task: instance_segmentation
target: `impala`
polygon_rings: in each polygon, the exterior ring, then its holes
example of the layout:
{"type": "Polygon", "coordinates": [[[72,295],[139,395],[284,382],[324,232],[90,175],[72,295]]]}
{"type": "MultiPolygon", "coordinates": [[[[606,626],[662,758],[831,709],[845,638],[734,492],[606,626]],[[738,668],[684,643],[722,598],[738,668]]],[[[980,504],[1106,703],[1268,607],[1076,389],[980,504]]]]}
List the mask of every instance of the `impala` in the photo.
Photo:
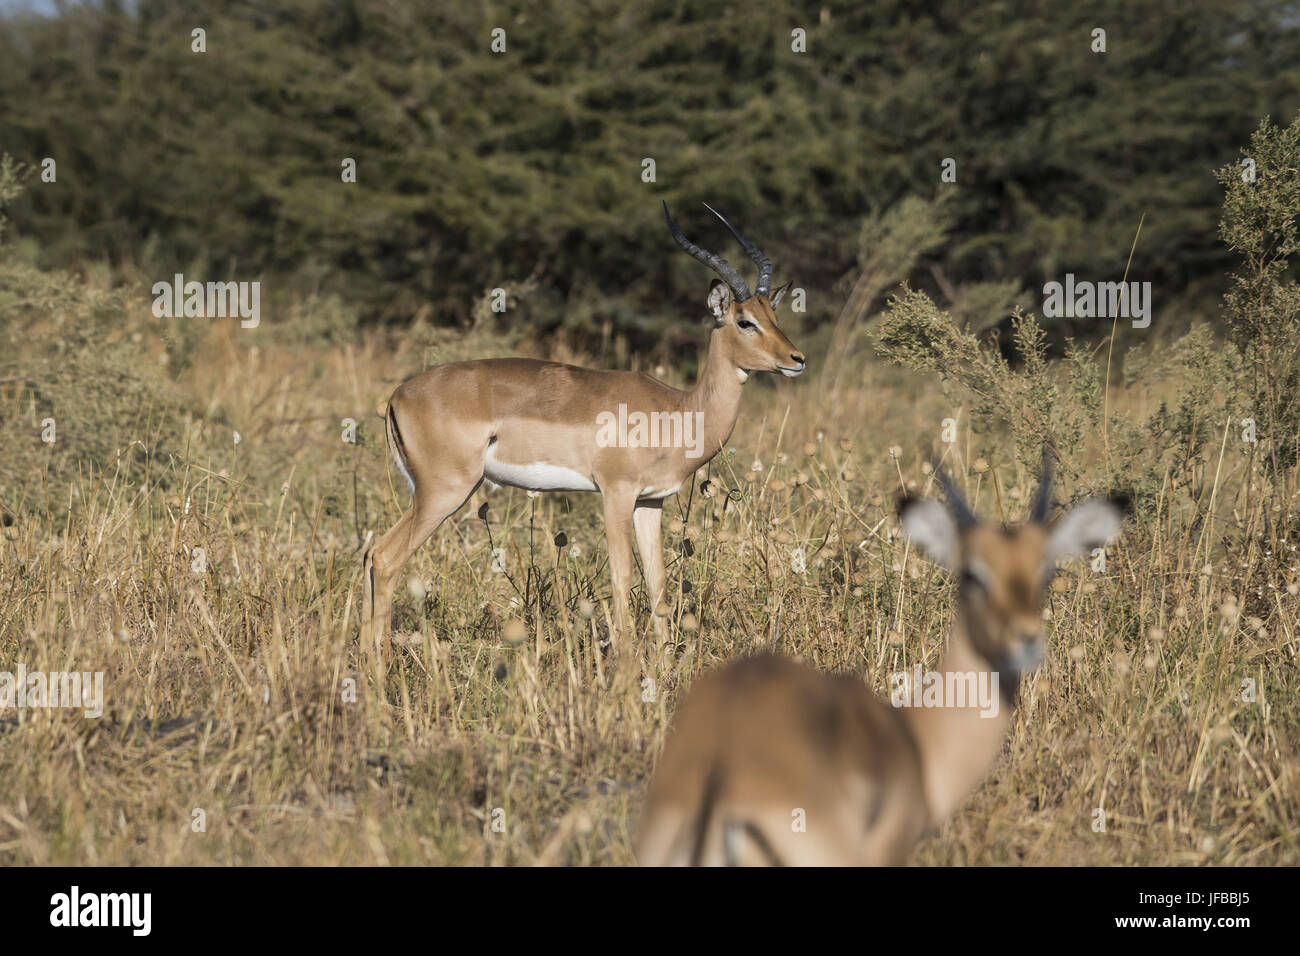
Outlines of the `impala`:
{"type": "Polygon", "coordinates": [[[722,864],[789,865],[902,864],[924,829],[942,822],[982,778],[1001,751],[1021,678],[1044,656],[1043,596],[1057,561],[1102,545],[1120,529],[1122,501],[1086,501],[1049,525],[1050,475],[1047,460],[1027,524],[1013,529],[980,524],[946,476],[938,474],[950,507],[929,499],[904,498],[899,507],[903,535],[958,578],[959,586],[947,648],[924,700],[898,680],[892,706],[873,695],[859,677],[827,675],[785,658],[767,654],[735,662],[701,678],[681,706],[648,792],[636,843],[642,865],[722,864]],[[989,708],[973,698],[979,686],[991,686],[1003,706],[989,708]]]}
{"type": "Polygon", "coordinates": [[[729,440],[738,416],[743,385],[753,371],[774,371],[793,378],[806,369],[805,359],[779,328],[774,311],[790,284],[770,293],[772,262],[722,216],[710,208],[758,266],[758,282],[752,294],[739,272],[720,257],[689,242],[678,229],[664,203],[664,216],[673,238],[682,249],[717,273],[706,300],[715,322],[699,381],[683,391],[638,372],[587,369],[553,362],[518,358],[465,361],[432,368],[398,386],[387,405],[387,445],[412,494],[412,507],[365,553],[361,642],[368,648],[379,648],[388,628],[396,576],[412,555],[447,518],[461,508],[483,480],[532,490],[597,491],[602,494],[616,628],[624,631],[631,623],[628,595],[634,578],[633,539],[641,556],[652,611],[665,599],[666,576],[661,541],[661,505],[729,440]]]}

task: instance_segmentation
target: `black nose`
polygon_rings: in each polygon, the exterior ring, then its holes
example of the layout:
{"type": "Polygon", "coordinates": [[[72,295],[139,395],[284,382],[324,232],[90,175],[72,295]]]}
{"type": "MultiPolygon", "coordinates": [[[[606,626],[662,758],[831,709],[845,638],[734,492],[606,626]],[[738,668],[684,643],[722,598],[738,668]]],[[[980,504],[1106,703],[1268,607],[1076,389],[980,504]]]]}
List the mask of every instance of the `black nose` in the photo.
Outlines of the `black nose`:
{"type": "Polygon", "coordinates": [[[796,352],[791,353],[790,357],[797,365],[806,365],[805,356],[801,353],[796,352]]]}

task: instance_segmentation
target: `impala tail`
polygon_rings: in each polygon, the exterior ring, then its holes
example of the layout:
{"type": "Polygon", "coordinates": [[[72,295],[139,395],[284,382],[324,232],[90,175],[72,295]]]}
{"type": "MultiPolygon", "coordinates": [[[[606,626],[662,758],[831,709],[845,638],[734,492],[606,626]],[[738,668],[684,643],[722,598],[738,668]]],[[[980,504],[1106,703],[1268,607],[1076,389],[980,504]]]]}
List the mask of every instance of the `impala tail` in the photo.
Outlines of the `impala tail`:
{"type": "Polygon", "coordinates": [[[394,462],[405,481],[412,496],[415,494],[415,482],[406,463],[405,449],[397,423],[392,402],[390,401],[388,405],[386,416],[386,433],[387,443],[394,462]]]}
{"type": "Polygon", "coordinates": [[[785,864],[761,829],[751,821],[728,820],[724,828],[724,843],[725,865],[730,866],[737,866],[747,861],[770,867],[783,867],[785,864]],[[756,851],[757,855],[744,853],[746,848],[756,851]]]}
{"type": "Polygon", "coordinates": [[[738,866],[748,864],[783,866],[784,862],[760,828],[750,820],[734,816],[722,796],[723,774],[720,765],[714,764],[706,775],[699,798],[698,809],[684,821],[674,837],[664,859],[653,861],[661,865],[709,866],[713,865],[738,866]]]}
{"type": "Polygon", "coordinates": [[[690,865],[698,866],[703,863],[709,836],[716,810],[722,783],[721,769],[715,765],[710,770],[705,780],[700,808],[695,820],[690,865]]]}

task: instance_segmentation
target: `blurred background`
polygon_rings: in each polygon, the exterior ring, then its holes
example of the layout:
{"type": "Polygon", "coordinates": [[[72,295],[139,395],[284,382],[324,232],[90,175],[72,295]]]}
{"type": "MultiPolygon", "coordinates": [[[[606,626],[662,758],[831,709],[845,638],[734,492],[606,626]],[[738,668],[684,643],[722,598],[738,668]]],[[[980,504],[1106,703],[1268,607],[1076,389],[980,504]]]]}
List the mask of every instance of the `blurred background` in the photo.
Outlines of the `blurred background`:
{"type": "MultiPolygon", "coordinates": [[[[1014,304],[1037,309],[1043,283],[1071,272],[1097,280],[1120,279],[1140,217],[1146,216],[1129,275],[1155,285],[1155,335],[1179,333],[1195,318],[1215,319],[1229,261],[1216,229],[1222,194],[1212,171],[1232,160],[1265,114],[1285,123],[1300,102],[1300,4],[1275,0],[1067,4],[1032,2],[721,3],[708,1],[433,4],[357,0],[203,3],[173,0],[79,4],[10,0],[0,28],[0,148],[30,165],[57,156],[58,188],[29,188],[9,211],[21,253],[42,267],[107,263],[161,279],[180,271],[210,280],[259,278],[273,303],[301,293],[336,296],[346,308],[332,323],[471,325],[477,299],[494,286],[522,292],[507,320],[540,337],[560,332],[597,353],[617,339],[658,361],[697,341],[708,277],[668,240],[659,205],[666,198],[689,237],[733,260],[744,258],[700,202],[722,210],[775,260],[777,280],[809,289],[802,347],[815,353],[845,309],[865,314],[902,279],[924,290],[962,322],[980,329],[1005,323],[1014,304]],[[343,158],[356,159],[357,184],[340,182],[343,158]],[[944,158],[956,159],[956,184],[939,182],[944,158]],[[206,30],[207,53],[190,52],[193,28],[206,30]],[[506,53],[490,53],[495,28],[505,30],[506,53]],[[1093,52],[1093,29],[1106,30],[1106,53],[1093,52]],[[655,182],[642,181],[644,159],[655,160],[655,182]],[[805,52],[792,51],[794,29],[805,31],[805,52]]],[[[1094,321],[1057,320],[1051,335],[1106,333],[1094,321]]]]}

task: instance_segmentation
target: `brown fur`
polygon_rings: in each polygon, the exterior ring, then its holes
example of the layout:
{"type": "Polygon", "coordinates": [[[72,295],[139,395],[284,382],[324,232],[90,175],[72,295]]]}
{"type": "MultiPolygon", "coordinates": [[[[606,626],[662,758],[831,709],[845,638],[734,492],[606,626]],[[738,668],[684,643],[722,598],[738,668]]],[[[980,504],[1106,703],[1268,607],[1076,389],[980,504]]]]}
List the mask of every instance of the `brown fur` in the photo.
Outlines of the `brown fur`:
{"type": "Polygon", "coordinates": [[[701,378],[693,388],[677,389],[644,374],[627,371],[602,371],[530,359],[508,358],[454,363],[430,369],[399,386],[389,402],[388,437],[412,476],[415,487],[412,506],[367,552],[363,566],[362,647],[381,653],[391,614],[392,596],[400,569],[447,517],[459,510],[483,480],[490,447],[495,461],[518,466],[541,464],[563,467],[596,487],[602,494],[612,582],[615,624],[621,631],[631,627],[628,593],[634,581],[633,539],[642,558],[651,609],[665,599],[666,579],[661,540],[661,503],[713,457],[729,438],[737,420],[743,383],[750,372],[803,368],[805,360],[779,328],[769,299],[757,295],[739,304],[726,298],[713,331],[701,378]],[[690,457],[684,447],[600,447],[596,415],[615,411],[620,404],[644,413],[703,412],[703,444],[701,457],[690,457]],[[738,322],[758,322],[759,329],[742,331],[738,322]]]}
{"type": "Polygon", "coordinates": [[[697,820],[700,863],[901,864],[926,826],[945,821],[985,775],[1004,745],[1020,674],[1037,663],[1046,636],[1041,609],[1054,558],[1082,554],[1118,530],[1122,508],[1116,502],[1087,502],[1062,519],[1066,527],[1033,523],[1011,530],[985,525],[961,527],[943,507],[914,499],[903,504],[904,530],[958,576],[961,584],[948,646],[936,673],[983,675],[989,692],[996,676],[1002,698],[988,709],[948,700],[943,706],[898,708],[873,696],[858,677],[828,676],[788,659],[766,656],[735,662],[701,678],[681,705],[646,798],[636,852],[643,865],[683,864],[682,829],[697,820]],[[711,780],[707,815],[701,811],[702,781],[711,780]],[[791,827],[799,809],[803,811],[806,831],[791,827]]]}
{"type": "Polygon", "coordinates": [[[693,808],[701,805],[702,783],[714,774],[717,790],[701,863],[712,866],[725,862],[724,829],[757,830],[732,839],[735,862],[764,865],[772,863],[901,863],[929,818],[923,801],[915,799],[921,784],[921,766],[914,741],[900,714],[877,699],[857,677],[824,675],[802,664],[771,654],[739,661],[701,677],[675,717],[673,731],[647,795],[637,857],[645,866],[683,863],[680,833],[659,830],[655,822],[670,808],[693,808]],[[792,830],[797,809],[805,812],[806,832],[792,830]]]}

